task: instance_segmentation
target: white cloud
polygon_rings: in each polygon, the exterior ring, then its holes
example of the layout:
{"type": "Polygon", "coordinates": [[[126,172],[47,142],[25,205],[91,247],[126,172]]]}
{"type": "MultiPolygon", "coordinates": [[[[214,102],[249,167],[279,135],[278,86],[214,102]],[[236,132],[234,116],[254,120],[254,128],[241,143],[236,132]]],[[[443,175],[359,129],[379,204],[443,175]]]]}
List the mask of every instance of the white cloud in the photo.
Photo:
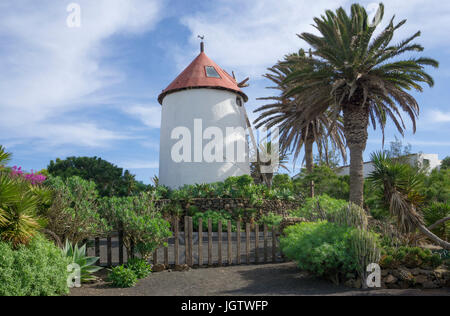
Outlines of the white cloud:
{"type": "Polygon", "coordinates": [[[429,116],[429,120],[432,122],[439,123],[449,123],[450,121],[450,112],[445,112],[437,110],[436,111],[432,111],[429,116]]]}
{"type": "Polygon", "coordinates": [[[24,139],[36,137],[51,144],[57,143],[50,137],[56,137],[67,144],[80,144],[86,146],[96,146],[100,143],[122,138],[117,132],[109,131],[90,123],[84,133],[85,141],[80,141],[78,137],[81,132],[79,128],[82,124],[66,127],[74,133],[66,132],[61,128],[64,138],[47,131],[58,118],[70,112],[94,105],[83,101],[87,98],[107,87],[124,79],[120,70],[101,63],[102,57],[111,54],[104,40],[118,33],[145,31],[151,29],[160,18],[161,0],[77,0],[81,7],[82,28],[68,28],[66,24],[67,13],[66,8],[68,2],[49,0],[41,1],[3,1],[0,5],[0,38],[2,42],[0,49],[0,68],[2,72],[0,79],[0,135],[11,134],[15,137],[21,134],[24,139]],[[23,130],[33,130],[29,135],[23,130]],[[88,131],[94,134],[87,135],[88,131]]]}
{"type": "MultiPolygon", "coordinates": [[[[250,1],[228,0],[215,1],[210,10],[184,16],[181,21],[188,27],[191,32],[190,47],[197,51],[198,43],[197,34],[206,34],[206,51],[217,62],[224,67],[234,67],[242,75],[259,76],[265,72],[266,68],[271,66],[285,55],[306,46],[304,42],[297,38],[296,33],[316,31],[311,25],[314,17],[322,15],[326,9],[335,9],[343,5],[347,10],[354,1],[342,0],[281,0],[277,1],[269,0],[250,1]]],[[[443,47],[450,46],[450,38],[446,35],[450,19],[450,2],[438,0],[393,0],[384,3],[386,8],[384,23],[388,22],[392,15],[396,14],[398,20],[408,18],[407,26],[402,27],[399,38],[411,35],[418,30],[423,30],[423,36],[419,41],[426,45],[443,47]]],[[[177,48],[175,54],[175,59],[182,65],[187,65],[191,58],[186,53],[186,49],[177,48]]],[[[362,1],[361,3],[367,6],[378,1],[362,1]]]]}
{"type": "Polygon", "coordinates": [[[35,139],[37,144],[42,144],[48,147],[50,147],[70,144],[75,146],[92,147],[106,147],[111,141],[131,139],[135,137],[125,135],[99,127],[92,123],[66,124],[59,124],[45,123],[39,125],[39,129],[32,126],[25,126],[13,135],[8,135],[10,139],[14,140],[27,139],[35,139]]]}
{"type": "Polygon", "coordinates": [[[123,111],[139,120],[148,127],[153,128],[159,128],[161,121],[161,106],[155,105],[136,105],[132,106],[123,108],[123,111]]]}

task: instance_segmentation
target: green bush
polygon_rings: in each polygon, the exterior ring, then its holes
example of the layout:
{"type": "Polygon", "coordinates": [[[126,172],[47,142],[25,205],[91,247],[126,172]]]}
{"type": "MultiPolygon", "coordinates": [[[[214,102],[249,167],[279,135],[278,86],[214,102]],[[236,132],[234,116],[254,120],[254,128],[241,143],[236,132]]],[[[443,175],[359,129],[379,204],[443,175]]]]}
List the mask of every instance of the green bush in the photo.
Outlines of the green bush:
{"type": "Polygon", "coordinates": [[[417,247],[402,246],[397,248],[393,247],[389,247],[383,248],[382,252],[382,256],[380,261],[380,265],[382,268],[389,269],[397,268],[400,266],[404,266],[408,268],[419,268],[432,267],[434,268],[442,264],[442,260],[441,256],[437,253],[433,254],[431,250],[417,247]]]}
{"type": "Polygon", "coordinates": [[[258,220],[258,225],[264,226],[262,225],[267,225],[270,230],[271,228],[275,226],[276,229],[279,228],[280,224],[283,219],[283,216],[280,215],[272,212],[270,212],[267,214],[262,215],[259,221],[258,220]]]}
{"type": "Polygon", "coordinates": [[[138,196],[132,197],[115,197],[102,199],[100,210],[101,214],[112,228],[116,230],[122,230],[124,234],[124,244],[130,254],[133,243],[135,246],[135,250],[145,259],[149,258],[153,251],[166,243],[166,239],[171,236],[170,225],[162,216],[160,211],[154,205],[153,196],[147,193],[142,193],[138,196]]]}
{"type": "Polygon", "coordinates": [[[68,275],[67,268],[68,262],[59,249],[41,236],[37,236],[32,239],[28,246],[19,246],[15,251],[10,243],[0,242],[0,296],[50,296],[63,295],[68,293],[68,288],[67,281],[68,275]]]}
{"type": "Polygon", "coordinates": [[[363,229],[367,228],[368,218],[363,209],[344,200],[338,200],[330,197],[324,194],[324,195],[306,199],[305,203],[301,208],[289,212],[291,216],[306,218],[309,221],[326,220],[340,225],[344,225],[363,229]]]}
{"type": "Polygon", "coordinates": [[[314,186],[315,194],[318,195],[326,194],[334,198],[348,200],[349,196],[349,176],[338,176],[332,169],[325,165],[320,166],[315,166],[312,173],[308,174],[304,168],[298,178],[293,181],[294,191],[295,195],[310,196],[310,185],[311,181],[314,181],[314,186]]]}
{"type": "MultiPolygon", "coordinates": [[[[434,202],[423,210],[424,219],[427,226],[429,226],[435,223],[439,220],[450,216],[450,203],[444,203],[434,202]]],[[[434,229],[433,232],[443,239],[448,239],[450,235],[450,221],[447,221],[434,229]]]]}
{"type": "MultiPolygon", "coordinates": [[[[291,185],[287,181],[287,185],[282,185],[281,179],[277,178],[277,185],[272,189],[267,188],[267,186],[260,184],[255,184],[252,177],[247,175],[236,177],[229,177],[223,182],[204,184],[186,185],[178,189],[174,190],[165,187],[159,186],[154,189],[154,195],[156,199],[169,199],[175,202],[183,201],[188,202],[193,199],[198,198],[240,198],[249,199],[251,203],[255,206],[261,205],[264,199],[294,200],[296,196],[291,185]]],[[[285,174],[284,178],[289,177],[285,174]]]]}
{"type": "Polygon", "coordinates": [[[137,258],[130,258],[127,263],[127,268],[132,270],[135,274],[138,279],[142,279],[147,277],[148,276],[149,276],[152,271],[151,266],[146,260],[137,258]]]}
{"type": "MultiPolygon", "coordinates": [[[[325,221],[318,222],[302,223],[286,228],[284,232],[284,236],[280,238],[280,243],[282,251],[288,258],[296,261],[300,269],[310,272],[317,276],[329,278],[337,283],[349,273],[359,272],[363,269],[362,265],[361,251],[358,251],[357,246],[362,239],[365,244],[371,243],[365,252],[362,253],[365,256],[372,251],[377,252],[377,239],[376,235],[368,232],[363,233],[365,238],[361,238],[362,232],[358,229],[339,225],[325,221]]],[[[376,259],[376,253],[370,255],[376,259]]]]}
{"type": "Polygon", "coordinates": [[[116,267],[112,268],[108,276],[108,281],[112,283],[111,284],[113,287],[124,288],[134,287],[136,285],[137,281],[138,280],[136,275],[132,269],[125,268],[123,265],[116,267]]]}
{"type": "Polygon", "coordinates": [[[292,192],[294,191],[294,187],[293,182],[291,178],[288,174],[278,174],[274,176],[272,182],[272,187],[273,189],[284,190],[288,190],[292,192]]]}
{"type": "Polygon", "coordinates": [[[193,228],[197,231],[199,226],[197,221],[202,217],[202,227],[203,231],[208,231],[208,220],[211,219],[212,225],[212,230],[217,233],[218,229],[218,224],[220,220],[222,223],[222,231],[227,231],[227,223],[230,219],[232,222],[232,230],[236,232],[236,222],[232,219],[232,215],[226,211],[222,210],[220,211],[208,210],[204,212],[198,212],[194,214],[193,219],[193,228]]]}
{"type": "Polygon", "coordinates": [[[424,196],[427,203],[436,202],[449,203],[450,199],[450,169],[439,170],[435,169],[429,175],[424,178],[424,184],[421,188],[420,194],[424,196]]]}
{"type": "Polygon", "coordinates": [[[96,188],[96,184],[92,181],[83,180],[82,178],[74,176],[64,180],[59,177],[50,177],[46,183],[54,192],[53,202],[45,217],[48,223],[46,228],[56,234],[62,241],[68,240],[75,244],[81,242],[90,237],[97,236],[109,229],[105,220],[101,218],[98,212],[98,194],[96,188]]]}
{"type": "Polygon", "coordinates": [[[301,208],[291,211],[291,216],[302,217],[308,220],[313,221],[319,219],[324,219],[321,213],[328,214],[332,213],[339,209],[343,208],[344,206],[348,205],[348,201],[336,199],[331,197],[326,194],[321,195],[313,198],[307,198],[301,208]]]}

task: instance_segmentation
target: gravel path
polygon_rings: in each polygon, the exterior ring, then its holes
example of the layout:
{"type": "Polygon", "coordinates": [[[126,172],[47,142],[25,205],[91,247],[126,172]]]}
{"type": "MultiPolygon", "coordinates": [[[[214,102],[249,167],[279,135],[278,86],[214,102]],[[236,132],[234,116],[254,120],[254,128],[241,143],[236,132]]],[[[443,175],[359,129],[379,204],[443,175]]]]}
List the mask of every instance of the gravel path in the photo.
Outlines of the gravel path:
{"type": "Polygon", "coordinates": [[[140,281],[134,288],[126,289],[118,289],[109,287],[106,283],[102,282],[85,286],[71,291],[71,296],[151,296],[155,295],[170,296],[229,296],[278,295],[441,295],[450,296],[450,289],[432,290],[375,290],[367,291],[351,289],[341,286],[336,286],[324,280],[319,280],[299,271],[294,263],[280,263],[278,264],[248,265],[231,266],[227,267],[193,269],[183,272],[166,271],[152,274],[147,278],[140,281]]]}

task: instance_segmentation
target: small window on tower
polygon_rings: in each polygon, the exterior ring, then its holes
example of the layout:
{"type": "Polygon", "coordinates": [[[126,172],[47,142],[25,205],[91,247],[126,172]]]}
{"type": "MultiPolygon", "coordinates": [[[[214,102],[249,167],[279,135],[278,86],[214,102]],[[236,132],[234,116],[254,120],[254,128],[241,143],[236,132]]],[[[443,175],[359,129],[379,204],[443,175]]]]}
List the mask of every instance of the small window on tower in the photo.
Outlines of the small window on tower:
{"type": "Polygon", "coordinates": [[[206,72],[207,77],[220,78],[221,78],[217,71],[216,70],[213,66],[205,66],[206,72]]]}

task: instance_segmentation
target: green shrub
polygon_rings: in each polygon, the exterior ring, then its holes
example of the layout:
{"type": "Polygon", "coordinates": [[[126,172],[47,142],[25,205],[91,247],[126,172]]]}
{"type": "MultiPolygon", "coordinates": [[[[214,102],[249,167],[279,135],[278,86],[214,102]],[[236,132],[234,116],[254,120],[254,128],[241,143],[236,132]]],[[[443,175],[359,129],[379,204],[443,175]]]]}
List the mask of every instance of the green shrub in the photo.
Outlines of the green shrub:
{"type": "Polygon", "coordinates": [[[59,249],[41,236],[37,236],[32,239],[28,246],[19,246],[15,251],[10,243],[0,242],[0,296],[50,296],[63,295],[68,293],[68,288],[67,281],[68,275],[67,268],[68,262],[59,249]]]}
{"type": "Polygon", "coordinates": [[[280,215],[272,212],[270,212],[267,214],[262,215],[259,221],[258,222],[259,225],[264,226],[262,225],[267,225],[270,230],[271,228],[275,226],[276,229],[279,228],[280,224],[283,219],[283,216],[280,215]]]}
{"type": "Polygon", "coordinates": [[[95,265],[95,264],[99,259],[99,257],[90,257],[86,255],[86,244],[78,248],[78,244],[73,245],[66,239],[66,243],[62,251],[63,255],[67,258],[70,264],[75,263],[80,267],[81,271],[81,282],[83,283],[93,281],[97,279],[93,274],[93,273],[97,272],[103,268],[95,265]]]}
{"type": "Polygon", "coordinates": [[[294,191],[293,189],[294,187],[293,182],[291,178],[288,174],[278,174],[274,176],[272,182],[272,187],[273,189],[284,190],[284,189],[288,190],[292,192],[294,191]]]}
{"type": "Polygon", "coordinates": [[[147,277],[152,271],[151,266],[146,260],[137,258],[130,258],[127,263],[127,268],[132,270],[135,274],[138,279],[142,279],[147,277]]]}
{"type": "Polygon", "coordinates": [[[133,270],[131,269],[126,268],[122,265],[112,268],[108,276],[108,281],[112,283],[111,284],[113,287],[124,288],[134,287],[136,285],[137,281],[137,277],[133,270]]]}
{"type": "Polygon", "coordinates": [[[294,191],[295,195],[310,196],[310,185],[311,181],[314,181],[314,188],[316,196],[326,194],[334,198],[348,200],[349,196],[349,176],[338,176],[330,167],[324,165],[320,166],[315,166],[312,173],[308,174],[304,168],[298,178],[293,181],[294,191]]]}
{"type": "Polygon", "coordinates": [[[346,202],[348,201],[334,199],[325,194],[317,197],[307,199],[302,207],[294,211],[290,211],[291,216],[306,218],[309,221],[325,220],[339,224],[363,229],[367,227],[368,218],[363,209],[356,205],[346,202]]]}
{"type": "Polygon", "coordinates": [[[323,211],[323,213],[328,214],[340,209],[348,204],[348,202],[344,200],[340,200],[332,198],[324,193],[323,195],[317,196],[313,198],[307,198],[301,208],[298,209],[291,212],[291,215],[297,217],[302,217],[312,221],[319,219],[324,219],[320,211],[323,211]]]}
{"type": "MultiPolygon", "coordinates": [[[[429,226],[435,223],[439,220],[450,216],[450,203],[443,203],[435,202],[423,210],[424,219],[427,226],[429,226]]],[[[450,234],[450,221],[447,221],[434,229],[433,232],[440,237],[445,239],[449,238],[450,234]]]]}
{"type": "Polygon", "coordinates": [[[436,253],[432,253],[432,251],[428,249],[424,249],[417,247],[402,246],[397,248],[391,247],[383,248],[382,255],[380,262],[380,267],[388,269],[397,268],[400,266],[404,266],[408,268],[415,268],[422,267],[420,268],[430,267],[434,268],[442,264],[442,259],[440,255],[436,253]]]}
{"type": "Polygon", "coordinates": [[[439,170],[435,169],[429,175],[424,178],[424,184],[421,188],[420,192],[425,198],[428,203],[432,202],[436,202],[449,203],[450,199],[450,169],[443,169],[439,170]]]}
{"type": "Polygon", "coordinates": [[[232,230],[235,231],[236,229],[236,222],[234,221],[232,219],[232,215],[226,211],[223,210],[219,211],[207,210],[209,211],[195,213],[193,217],[193,228],[198,231],[198,220],[202,217],[202,227],[203,231],[208,231],[208,220],[211,219],[212,225],[212,230],[217,233],[218,229],[218,224],[220,220],[222,223],[222,231],[227,231],[227,221],[232,220],[232,230]]]}
{"type": "Polygon", "coordinates": [[[96,184],[92,181],[88,181],[76,176],[74,176],[64,180],[59,177],[50,177],[46,183],[54,192],[53,202],[46,215],[47,223],[47,229],[56,234],[62,241],[68,240],[75,244],[81,242],[90,237],[97,236],[109,229],[105,220],[101,218],[98,212],[98,194],[96,190],[96,184]]]}
{"type": "MultiPolygon", "coordinates": [[[[284,232],[284,236],[280,238],[280,243],[283,253],[289,258],[296,261],[300,269],[310,272],[317,276],[329,278],[337,283],[349,273],[359,272],[363,269],[362,264],[361,251],[358,251],[357,246],[363,233],[367,238],[363,239],[365,243],[372,243],[367,251],[372,251],[377,252],[377,236],[368,232],[362,233],[358,229],[339,225],[325,221],[309,223],[302,223],[286,228],[284,232]]],[[[377,257],[374,253],[373,257],[377,257]]]]}
{"type": "Polygon", "coordinates": [[[153,196],[147,193],[142,193],[138,196],[132,197],[115,197],[102,199],[100,210],[103,217],[107,220],[108,224],[116,230],[122,230],[124,234],[124,244],[130,254],[133,243],[135,246],[135,250],[145,259],[149,258],[153,251],[166,243],[166,239],[171,236],[170,225],[162,216],[160,211],[154,205],[153,201],[153,196]]]}

